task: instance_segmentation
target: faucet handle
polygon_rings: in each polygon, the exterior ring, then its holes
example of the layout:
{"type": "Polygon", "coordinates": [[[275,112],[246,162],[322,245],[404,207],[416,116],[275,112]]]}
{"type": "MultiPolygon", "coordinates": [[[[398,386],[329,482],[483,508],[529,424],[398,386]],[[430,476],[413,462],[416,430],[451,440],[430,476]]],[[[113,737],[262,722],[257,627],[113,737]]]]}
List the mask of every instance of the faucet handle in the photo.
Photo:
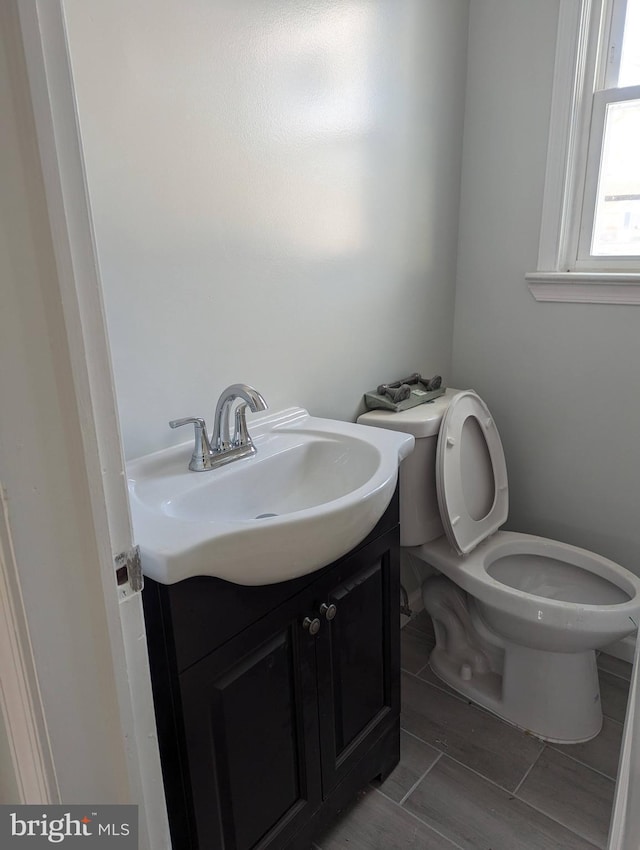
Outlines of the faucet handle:
{"type": "Polygon", "coordinates": [[[189,469],[193,471],[203,471],[211,468],[211,447],[207,432],[206,424],[204,418],[194,417],[188,417],[169,421],[169,426],[173,429],[180,427],[184,425],[193,424],[195,432],[195,442],[193,451],[189,465],[189,469]]]}
{"type": "Polygon", "coordinates": [[[199,427],[206,430],[206,427],[204,419],[197,417],[188,417],[179,419],[172,420],[167,424],[173,429],[189,424],[194,424],[197,428],[199,427]]]}

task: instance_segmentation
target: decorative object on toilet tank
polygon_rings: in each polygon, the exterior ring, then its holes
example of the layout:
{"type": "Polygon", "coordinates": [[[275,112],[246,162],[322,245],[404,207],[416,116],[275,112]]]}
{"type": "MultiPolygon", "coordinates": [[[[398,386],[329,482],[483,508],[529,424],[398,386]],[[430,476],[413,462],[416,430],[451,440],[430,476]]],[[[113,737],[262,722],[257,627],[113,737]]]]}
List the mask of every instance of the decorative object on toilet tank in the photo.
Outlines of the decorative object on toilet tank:
{"type": "Polygon", "coordinates": [[[412,433],[416,439],[415,451],[400,469],[401,542],[416,557],[442,574],[423,583],[423,601],[434,621],[436,645],[428,660],[433,671],[453,688],[513,724],[547,740],[568,743],[588,740],[599,733],[602,723],[595,650],[635,631],[640,613],[640,579],[622,567],[589,551],[537,536],[500,530],[508,515],[508,485],[505,458],[496,425],[486,404],[473,392],[450,390],[430,404],[395,413],[381,410],[362,414],[359,423],[412,433]]]}
{"type": "Polygon", "coordinates": [[[436,375],[431,378],[424,378],[418,373],[414,373],[409,376],[386,384],[380,384],[376,390],[365,393],[364,398],[365,405],[369,409],[385,409],[397,412],[411,408],[431,401],[444,394],[445,389],[442,385],[442,376],[436,375]]]}

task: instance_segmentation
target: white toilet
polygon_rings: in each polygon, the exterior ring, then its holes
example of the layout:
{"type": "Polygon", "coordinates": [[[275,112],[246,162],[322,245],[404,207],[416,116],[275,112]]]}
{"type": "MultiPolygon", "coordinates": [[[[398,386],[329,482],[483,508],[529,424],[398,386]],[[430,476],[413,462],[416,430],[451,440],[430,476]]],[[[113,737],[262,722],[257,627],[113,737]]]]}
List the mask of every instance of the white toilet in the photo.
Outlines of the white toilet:
{"type": "Polygon", "coordinates": [[[640,579],[623,567],[583,549],[532,535],[498,530],[508,515],[508,488],[505,459],[498,431],[486,405],[474,392],[450,390],[434,401],[399,413],[377,410],[361,415],[359,423],[408,432],[416,437],[415,451],[400,465],[401,545],[439,572],[424,581],[423,601],[434,622],[436,645],[429,660],[433,672],[451,687],[515,725],[549,741],[568,743],[586,741],[599,733],[602,723],[595,650],[634,632],[640,615],[640,579]]]}

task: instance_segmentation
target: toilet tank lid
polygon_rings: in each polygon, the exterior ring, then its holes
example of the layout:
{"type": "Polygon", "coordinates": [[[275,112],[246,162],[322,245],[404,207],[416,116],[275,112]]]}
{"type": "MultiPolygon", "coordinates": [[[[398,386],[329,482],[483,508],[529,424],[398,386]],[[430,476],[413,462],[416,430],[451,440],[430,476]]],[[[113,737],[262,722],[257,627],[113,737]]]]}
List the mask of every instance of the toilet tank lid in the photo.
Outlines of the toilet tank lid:
{"type": "Polygon", "coordinates": [[[385,428],[411,434],[416,438],[436,436],[439,431],[442,418],[449,405],[452,398],[461,391],[451,388],[447,388],[444,394],[434,400],[400,412],[396,412],[385,410],[371,410],[361,415],[356,421],[360,424],[385,428]]]}

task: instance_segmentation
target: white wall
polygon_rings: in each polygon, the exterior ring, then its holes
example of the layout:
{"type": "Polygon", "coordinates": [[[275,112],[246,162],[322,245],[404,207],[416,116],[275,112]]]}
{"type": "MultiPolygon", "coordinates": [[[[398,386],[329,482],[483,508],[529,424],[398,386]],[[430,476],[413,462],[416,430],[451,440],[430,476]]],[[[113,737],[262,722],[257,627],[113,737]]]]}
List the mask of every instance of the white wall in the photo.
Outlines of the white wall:
{"type": "Polygon", "coordinates": [[[536,266],[559,0],[480,0],[471,4],[459,251],[454,340],[454,385],[475,387],[493,409],[505,446],[510,474],[511,528],[551,536],[598,551],[640,574],[640,307],[536,303],[526,288],[524,274],[536,266]]]}
{"type": "Polygon", "coordinates": [[[142,0],[64,0],[126,454],[132,457],[191,437],[167,428],[169,418],[202,414],[211,421],[216,398],[225,385],[242,380],[259,388],[273,409],[299,403],[317,415],[354,418],[364,390],[412,371],[450,373],[467,27],[468,0],[219,0],[215,3],[142,0]]]}

